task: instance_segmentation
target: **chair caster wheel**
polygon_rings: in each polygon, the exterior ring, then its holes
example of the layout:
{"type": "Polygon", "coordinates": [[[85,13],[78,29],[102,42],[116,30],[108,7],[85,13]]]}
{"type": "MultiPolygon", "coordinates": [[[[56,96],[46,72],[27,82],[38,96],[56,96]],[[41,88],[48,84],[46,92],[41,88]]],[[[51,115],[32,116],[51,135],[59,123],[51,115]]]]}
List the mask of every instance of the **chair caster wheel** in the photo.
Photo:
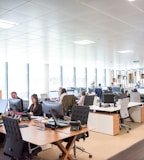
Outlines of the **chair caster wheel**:
{"type": "Polygon", "coordinates": [[[126,132],[129,133],[129,131],[126,132]]]}
{"type": "Polygon", "coordinates": [[[92,155],[89,155],[89,158],[92,158],[92,155]]]}

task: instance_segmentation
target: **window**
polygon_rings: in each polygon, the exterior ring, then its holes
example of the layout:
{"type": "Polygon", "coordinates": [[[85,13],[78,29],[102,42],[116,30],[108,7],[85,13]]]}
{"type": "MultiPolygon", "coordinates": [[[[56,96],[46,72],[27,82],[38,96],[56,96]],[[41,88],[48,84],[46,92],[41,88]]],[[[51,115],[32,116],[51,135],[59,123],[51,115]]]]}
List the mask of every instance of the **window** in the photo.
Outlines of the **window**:
{"type": "Polygon", "coordinates": [[[64,66],[63,69],[63,87],[67,88],[70,87],[74,87],[74,67],[70,67],[64,66]]]}
{"type": "Polygon", "coordinates": [[[16,91],[19,97],[21,97],[23,99],[28,99],[28,64],[24,63],[26,64],[20,63],[10,63],[12,62],[8,63],[8,97],[10,97],[10,93],[13,91],[16,91]]]}
{"type": "Polygon", "coordinates": [[[86,81],[85,68],[77,67],[76,68],[76,87],[86,87],[86,81]]]}
{"type": "Polygon", "coordinates": [[[94,85],[96,86],[96,72],[95,68],[87,68],[87,87],[90,88],[92,83],[94,82],[95,84],[94,85]]]}
{"type": "Polygon", "coordinates": [[[49,90],[58,90],[58,89],[61,85],[60,78],[61,80],[61,77],[60,66],[54,66],[56,65],[52,66],[54,65],[49,65],[49,90]]]}
{"type": "Polygon", "coordinates": [[[106,85],[106,73],[105,69],[101,68],[97,68],[97,84],[101,83],[103,87],[104,86],[106,85]]]}

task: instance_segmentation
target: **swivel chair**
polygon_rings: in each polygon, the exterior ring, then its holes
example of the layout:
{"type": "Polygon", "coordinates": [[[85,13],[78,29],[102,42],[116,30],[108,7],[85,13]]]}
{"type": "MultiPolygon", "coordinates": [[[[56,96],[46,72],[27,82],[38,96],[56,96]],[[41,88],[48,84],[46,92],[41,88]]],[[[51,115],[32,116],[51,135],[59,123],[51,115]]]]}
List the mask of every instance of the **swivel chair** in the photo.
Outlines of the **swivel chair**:
{"type": "MultiPolygon", "coordinates": [[[[72,111],[72,115],[71,120],[74,121],[78,121],[78,119],[81,123],[81,125],[87,125],[88,118],[89,114],[89,107],[87,106],[73,106],[72,111]]],[[[77,146],[76,143],[75,141],[73,149],[74,153],[74,157],[75,159],[77,158],[76,151],[77,149],[83,152],[88,154],[90,159],[91,157],[92,159],[92,154],[91,154],[88,152],[83,148],[77,146]]],[[[87,132],[82,134],[81,134],[78,136],[77,137],[76,141],[80,141],[78,140],[82,139],[84,140],[89,137],[89,133],[87,132]]]]}
{"type": "Polygon", "coordinates": [[[128,110],[129,98],[123,98],[125,99],[121,99],[120,102],[121,109],[120,110],[120,120],[121,124],[120,122],[120,128],[123,127],[126,129],[126,130],[128,134],[130,129],[131,131],[131,127],[128,125],[124,123],[124,120],[128,118],[130,118],[130,116],[128,110]]]}
{"type": "Polygon", "coordinates": [[[32,155],[37,153],[42,150],[39,148],[41,147],[23,141],[20,129],[20,127],[17,120],[12,118],[2,116],[3,121],[6,132],[6,138],[4,146],[4,154],[11,158],[11,160],[22,160],[24,156],[24,153],[27,153],[28,156],[30,160],[31,160],[32,155]]]}
{"type": "Polygon", "coordinates": [[[131,92],[130,95],[130,102],[141,102],[141,98],[140,93],[136,92],[131,92]]]}
{"type": "Polygon", "coordinates": [[[94,101],[95,95],[86,95],[84,101],[84,106],[88,106],[93,105],[94,101]]]}
{"type": "Polygon", "coordinates": [[[29,100],[23,100],[23,110],[26,111],[28,110],[29,104],[29,100]]]}

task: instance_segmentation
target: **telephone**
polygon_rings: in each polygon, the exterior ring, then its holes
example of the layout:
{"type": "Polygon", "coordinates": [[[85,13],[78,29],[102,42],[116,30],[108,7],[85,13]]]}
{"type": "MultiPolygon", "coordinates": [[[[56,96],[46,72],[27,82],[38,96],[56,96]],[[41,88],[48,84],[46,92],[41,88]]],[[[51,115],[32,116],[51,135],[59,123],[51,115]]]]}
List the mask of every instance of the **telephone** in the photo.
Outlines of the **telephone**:
{"type": "Polygon", "coordinates": [[[76,121],[71,121],[70,124],[71,128],[69,129],[72,131],[77,131],[82,129],[81,122],[80,120],[76,121]]]}

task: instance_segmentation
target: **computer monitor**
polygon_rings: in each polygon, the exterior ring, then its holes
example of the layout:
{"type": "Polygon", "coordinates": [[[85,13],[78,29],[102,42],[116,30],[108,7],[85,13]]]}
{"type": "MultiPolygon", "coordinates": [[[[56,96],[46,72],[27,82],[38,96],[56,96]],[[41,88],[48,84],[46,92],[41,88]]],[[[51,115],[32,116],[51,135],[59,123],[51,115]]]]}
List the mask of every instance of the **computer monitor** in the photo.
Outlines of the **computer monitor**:
{"type": "Polygon", "coordinates": [[[111,93],[103,93],[102,98],[102,102],[105,103],[109,103],[107,104],[114,103],[115,103],[115,97],[114,99],[115,95],[111,93]]]}
{"type": "Polygon", "coordinates": [[[4,99],[1,99],[0,102],[0,112],[1,114],[5,113],[7,107],[8,101],[4,99]]]}
{"type": "Polygon", "coordinates": [[[9,109],[14,110],[18,112],[22,112],[23,110],[22,111],[21,99],[9,99],[9,109]]]}
{"type": "Polygon", "coordinates": [[[67,94],[70,95],[74,95],[74,90],[67,90],[67,94]]]}
{"type": "Polygon", "coordinates": [[[121,91],[120,87],[112,87],[113,94],[114,93],[120,93],[121,91]]]}
{"type": "Polygon", "coordinates": [[[43,101],[42,108],[43,108],[43,112],[47,115],[46,116],[50,117],[51,116],[50,111],[51,110],[55,111],[55,115],[59,118],[63,118],[64,117],[63,106],[61,103],[50,102],[48,101],[43,101]]]}
{"type": "Polygon", "coordinates": [[[50,98],[48,99],[55,99],[59,97],[58,91],[49,91],[48,97],[50,98]]]}

